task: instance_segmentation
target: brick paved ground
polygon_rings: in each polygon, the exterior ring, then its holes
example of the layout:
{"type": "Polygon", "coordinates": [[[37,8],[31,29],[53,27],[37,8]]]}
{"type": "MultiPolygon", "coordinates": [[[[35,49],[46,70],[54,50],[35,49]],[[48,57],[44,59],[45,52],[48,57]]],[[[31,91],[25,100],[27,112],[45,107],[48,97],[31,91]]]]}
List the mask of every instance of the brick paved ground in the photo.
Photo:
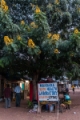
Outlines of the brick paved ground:
{"type": "Polygon", "coordinates": [[[76,90],[76,92],[74,95],[71,91],[70,93],[72,100],[73,103],[72,104],[71,109],[66,111],[62,113],[54,113],[42,112],[41,114],[35,113],[29,113],[27,108],[25,100],[24,103],[22,100],[21,106],[20,108],[16,108],[15,105],[14,101],[12,104],[12,107],[7,109],[4,108],[4,103],[0,103],[0,120],[80,120],[80,90],[76,90]]]}

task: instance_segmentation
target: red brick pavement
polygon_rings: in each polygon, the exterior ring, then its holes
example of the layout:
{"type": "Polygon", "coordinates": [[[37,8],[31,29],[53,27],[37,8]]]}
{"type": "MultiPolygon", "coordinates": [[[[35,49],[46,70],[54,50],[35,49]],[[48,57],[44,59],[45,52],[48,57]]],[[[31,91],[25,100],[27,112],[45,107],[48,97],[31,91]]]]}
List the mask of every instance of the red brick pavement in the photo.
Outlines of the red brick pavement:
{"type": "Polygon", "coordinates": [[[71,91],[70,93],[72,100],[72,105],[70,110],[66,110],[65,112],[61,113],[56,113],[58,112],[54,113],[42,112],[41,114],[35,113],[29,113],[28,109],[27,108],[26,101],[22,102],[24,101],[21,102],[21,107],[17,108],[15,106],[15,102],[12,103],[12,107],[7,109],[4,108],[4,104],[2,101],[0,104],[0,120],[80,120],[80,90],[76,90],[76,92],[74,95],[71,91]]]}

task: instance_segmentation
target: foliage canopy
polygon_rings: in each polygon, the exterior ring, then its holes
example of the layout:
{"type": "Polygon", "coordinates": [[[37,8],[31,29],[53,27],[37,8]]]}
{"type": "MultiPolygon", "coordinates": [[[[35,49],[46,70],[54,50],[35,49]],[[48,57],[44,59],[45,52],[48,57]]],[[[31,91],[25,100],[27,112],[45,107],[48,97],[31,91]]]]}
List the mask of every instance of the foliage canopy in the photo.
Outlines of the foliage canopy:
{"type": "MultiPolygon", "coordinates": [[[[70,0],[72,1],[66,0],[43,0],[42,2],[39,0],[23,0],[25,1],[19,0],[6,0],[7,5],[8,3],[8,8],[6,12],[0,7],[0,44],[0,58],[1,56],[0,62],[0,66],[6,68],[6,64],[10,72],[10,74],[18,73],[20,75],[28,74],[33,77],[34,73],[41,75],[39,77],[47,76],[47,75],[59,77],[63,75],[65,72],[68,76],[72,77],[71,76],[77,77],[75,76],[80,76],[80,26],[80,22],[79,24],[80,18],[80,4],[79,0],[70,0]]],[[[4,1],[5,0],[0,0],[0,5],[2,1],[4,1]]]]}

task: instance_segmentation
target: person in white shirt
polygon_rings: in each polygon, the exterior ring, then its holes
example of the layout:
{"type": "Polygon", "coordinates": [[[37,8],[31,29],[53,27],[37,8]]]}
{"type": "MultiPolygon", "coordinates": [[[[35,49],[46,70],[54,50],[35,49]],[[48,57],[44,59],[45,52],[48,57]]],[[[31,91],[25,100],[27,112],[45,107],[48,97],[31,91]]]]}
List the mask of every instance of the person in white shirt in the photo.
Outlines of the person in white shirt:
{"type": "Polygon", "coordinates": [[[20,107],[21,95],[21,88],[17,82],[17,85],[14,90],[15,94],[16,92],[15,98],[16,96],[16,107],[20,107]]]}

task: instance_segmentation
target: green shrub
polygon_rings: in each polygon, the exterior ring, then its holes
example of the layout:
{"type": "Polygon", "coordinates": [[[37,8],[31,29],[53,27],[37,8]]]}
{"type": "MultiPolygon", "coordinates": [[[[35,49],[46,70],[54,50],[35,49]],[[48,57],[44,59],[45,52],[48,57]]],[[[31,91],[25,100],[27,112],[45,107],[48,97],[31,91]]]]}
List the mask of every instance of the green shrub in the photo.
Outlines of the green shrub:
{"type": "Polygon", "coordinates": [[[29,100],[28,99],[27,104],[28,108],[33,108],[33,102],[29,100]]]}

